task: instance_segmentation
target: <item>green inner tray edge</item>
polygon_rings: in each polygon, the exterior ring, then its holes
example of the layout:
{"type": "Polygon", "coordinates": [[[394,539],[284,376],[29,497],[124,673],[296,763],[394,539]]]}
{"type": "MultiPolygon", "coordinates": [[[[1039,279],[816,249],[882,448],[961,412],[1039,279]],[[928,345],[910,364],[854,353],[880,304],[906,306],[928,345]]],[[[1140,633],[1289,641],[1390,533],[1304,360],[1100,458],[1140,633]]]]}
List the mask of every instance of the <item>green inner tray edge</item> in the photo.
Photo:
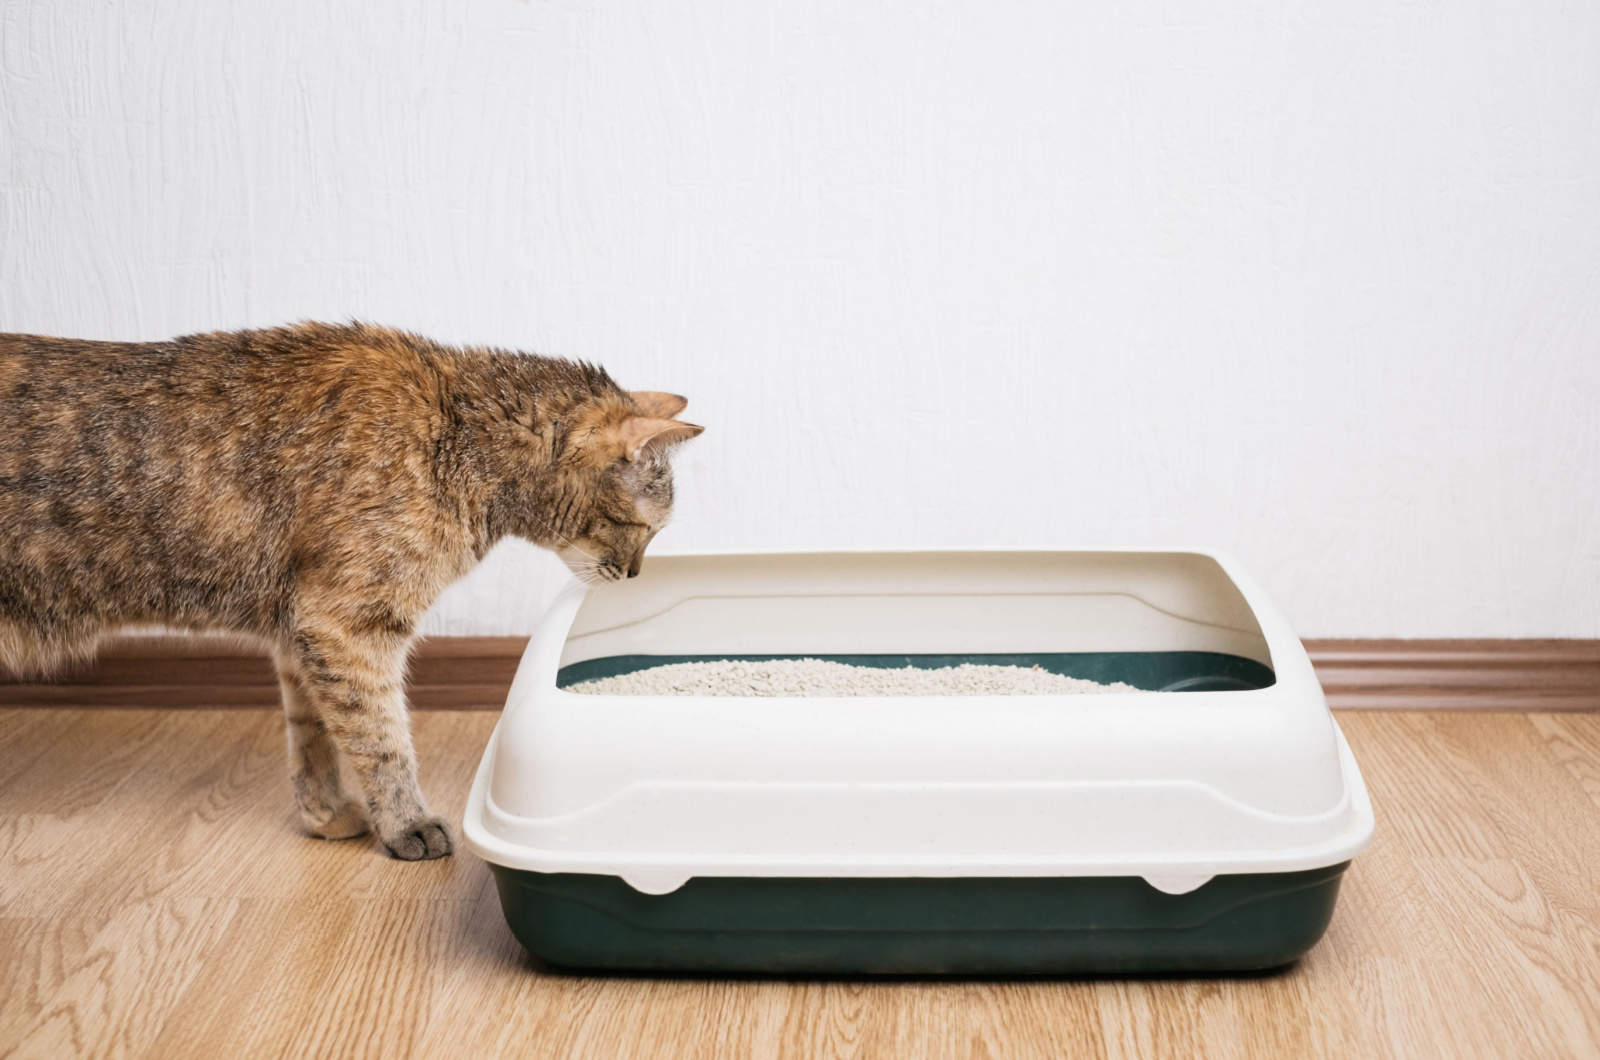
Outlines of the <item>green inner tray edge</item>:
{"type": "Polygon", "coordinates": [[[808,658],[867,667],[937,669],[967,663],[1041,668],[1051,673],[1105,683],[1122,682],[1143,690],[1172,692],[1257,690],[1275,684],[1274,671],[1257,661],[1230,654],[1195,651],[1164,651],[1160,652],[826,654],[811,653],[753,654],[629,654],[608,656],[572,663],[559,669],[556,685],[563,688],[580,682],[639,671],[673,663],[721,661],[761,661],[808,658]]]}

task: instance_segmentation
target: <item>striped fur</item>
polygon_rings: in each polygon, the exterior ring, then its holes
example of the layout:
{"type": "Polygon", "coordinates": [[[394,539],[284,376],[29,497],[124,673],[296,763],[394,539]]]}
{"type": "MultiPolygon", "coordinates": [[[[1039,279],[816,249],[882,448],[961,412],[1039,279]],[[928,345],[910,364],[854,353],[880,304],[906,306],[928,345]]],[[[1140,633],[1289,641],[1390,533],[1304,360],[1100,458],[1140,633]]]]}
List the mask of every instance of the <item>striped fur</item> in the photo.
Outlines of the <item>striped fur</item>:
{"type": "Polygon", "coordinates": [[[120,627],[149,624],[244,633],[264,642],[278,663],[288,730],[291,779],[304,825],[317,836],[344,838],[373,830],[396,857],[416,860],[450,853],[450,832],[421,797],[403,690],[405,661],[421,616],[446,586],[470,570],[502,537],[517,536],[559,552],[582,578],[611,579],[637,574],[645,547],[672,512],[669,448],[701,430],[673,419],[686,402],[670,393],[625,391],[593,365],[487,349],[461,349],[375,326],[305,324],[277,329],[199,334],[153,343],[92,342],[0,333],[0,667],[36,673],[92,654],[97,637],[120,627]],[[357,793],[342,790],[341,760],[360,785],[357,793]]]}

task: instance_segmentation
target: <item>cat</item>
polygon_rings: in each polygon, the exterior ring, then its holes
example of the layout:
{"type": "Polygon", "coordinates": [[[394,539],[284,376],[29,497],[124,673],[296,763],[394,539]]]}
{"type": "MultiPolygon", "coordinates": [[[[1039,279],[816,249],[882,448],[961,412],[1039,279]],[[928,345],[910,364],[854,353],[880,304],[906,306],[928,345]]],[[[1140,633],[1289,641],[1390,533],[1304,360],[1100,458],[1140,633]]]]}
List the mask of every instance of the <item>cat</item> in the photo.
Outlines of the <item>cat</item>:
{"type": "Polygon", "coordinates": [[[89,657],[99,634],[143,623],[242,633],[264,641],[276,664],[287,725],[291,779],[300,819],[313,835],[337,840],[373,832],[395,858],[419,861],[451,854],[451,831],[421,795],[403,691],[403,670],[421,617],[446,586],[473,568],[499,540],[514,535],[554,551],[585,579],[612,580],[638,575],[644,550],[672,514],[673,488],[668,452],[703,429],[676,419],[687,401],[676,394],[624,390],[596,365],[484,348],[455,348],[375,325],[306,323],[280,328],[194,334],[160,342],[122,343],[0,333],[0,665],[22,674],[89,657]],[[354,795],[340,785],[341,757],[360,786],[354,795]]]}

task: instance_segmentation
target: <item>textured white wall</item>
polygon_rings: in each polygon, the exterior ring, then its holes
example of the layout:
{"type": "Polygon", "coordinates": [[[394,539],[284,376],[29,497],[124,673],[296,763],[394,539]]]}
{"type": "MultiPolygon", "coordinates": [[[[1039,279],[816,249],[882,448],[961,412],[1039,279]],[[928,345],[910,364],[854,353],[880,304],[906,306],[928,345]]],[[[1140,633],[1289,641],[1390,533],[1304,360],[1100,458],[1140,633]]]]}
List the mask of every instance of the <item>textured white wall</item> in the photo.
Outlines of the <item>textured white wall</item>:
{"type": "MultiPolygon", "coordinates": [[[[499,0],[461,3],[0,0],[0,328],[127,339],[311,317],[374,319],[457,339],[597,358],[627,385],[683,390],[708,433],[684,452],[679,520],[659,546],[1196,542],[1231,548],[1273,590],[1306,635],[1600,635],[1600,5],[1554,0],[1046,3],[499,0]]],[[[527,547],[506,548],[438,605],[430,628],[458,633],[527,630],[547,571],[527,547]]]]}

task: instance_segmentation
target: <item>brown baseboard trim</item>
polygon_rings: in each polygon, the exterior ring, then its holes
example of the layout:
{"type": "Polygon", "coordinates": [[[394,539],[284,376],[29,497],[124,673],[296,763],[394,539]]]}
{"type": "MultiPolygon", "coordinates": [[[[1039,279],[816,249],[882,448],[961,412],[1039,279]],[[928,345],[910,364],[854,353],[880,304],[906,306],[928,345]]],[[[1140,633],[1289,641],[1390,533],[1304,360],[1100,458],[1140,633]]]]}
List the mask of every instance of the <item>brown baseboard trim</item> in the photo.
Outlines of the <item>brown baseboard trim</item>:
{"type": "MultiPolygon", "coordinates": [[[[1600,640],[1419,640],[1327,639],[1306,642],[1331,706],[1338,709],[1448,709],[1566,711],[1600,709],[1600,640]]],[[[179,708],[268,707],[278,705],[278,690],[272,665],[256,647],[221,637],[133,636],[108,639],[94,664],[64,672],[48,682],[0,674],[0,707],[74,707],[179,708]]],[[[408,694],[413,709],[500,709],[527,639],[522,637],[441,637],[423,640],[412,657],[408,694]]]]}
{"type": "MultiPolygon", "coordinates": [[[[27,706],[165,708],[271,707],[280,704],[275,669],[264,651],[252,644],[223,637],[153,636],[108,637],[92,664],[70,668],[48,680],[10,676],[0,670],[0,707],[27,706]]],[[[422,640],[413,654],[407,684],[408,699],[413,709],[500,709],[528,638],[522,637],[442,637],[422,640]]]]}
{"type": "Polygon", "coordinates": [[[1600,639],[1510,639],[1410,640],[1320,639],[1305,642],[1330,705],[1344,709],[1469,709],[1503,711],[1580,711],[1600,709],[1600,639]]]}

